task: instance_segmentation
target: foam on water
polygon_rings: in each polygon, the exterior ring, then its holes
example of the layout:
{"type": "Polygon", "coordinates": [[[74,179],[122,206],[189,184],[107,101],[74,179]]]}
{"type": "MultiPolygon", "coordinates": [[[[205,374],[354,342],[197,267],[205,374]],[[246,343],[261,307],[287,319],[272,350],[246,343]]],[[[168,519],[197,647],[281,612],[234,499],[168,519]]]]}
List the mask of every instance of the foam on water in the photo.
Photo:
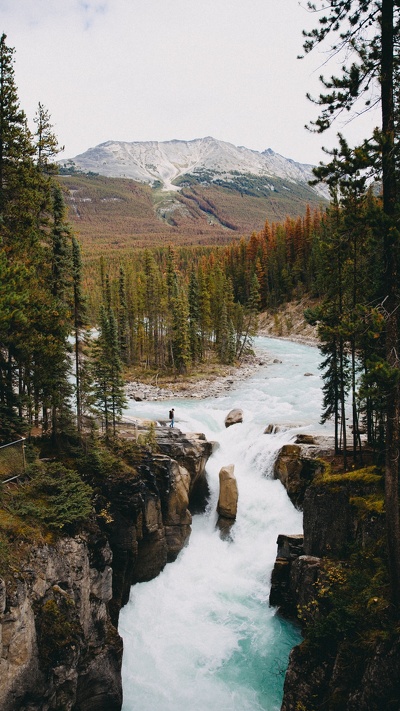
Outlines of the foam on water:
{"type": "MultiPolygon", "coordinates": [[[[174,401],[178,427],[184,431],[204,432],[208,439],[218,440],[219,447],[210,459],[207,468],[211,494],[207,514],[194,517],[190,542],[173,564],[167,566],[156,579],[133,587],[129,602],[121,612],[119,630],[124,640],[123,673],[124,702],[123,711],[253,711],[275,711],[280,708],[284,674],[290,649],[300,638],[298,629],[278,617],[268,604],[270,577],[276,554],[276,540],[279,533],[301,533],[302,516],[291,504],[281,483],[272,479],[271,473],[276,454],[282,445],[292,439],[299,424],[317,429],[321,400],[317,349],[269,339],[259,339],[257,344],[282,362],[268,366],[224,397],[202,401],[174,401]],[[232,529],[232,541],[222,540],[215,526],[220,467],[234,463],[239,492],[237,519],[232,529]],[[244,423],[226,429],[223,424],[226,414],[235,406],[244,410],[244,423]],[[289,423],[292,428],[274,435],[263,435],[267,423],[289,423]]],[[[163,419],[171,403],[132,403],[130,415],[163,419]]]]}

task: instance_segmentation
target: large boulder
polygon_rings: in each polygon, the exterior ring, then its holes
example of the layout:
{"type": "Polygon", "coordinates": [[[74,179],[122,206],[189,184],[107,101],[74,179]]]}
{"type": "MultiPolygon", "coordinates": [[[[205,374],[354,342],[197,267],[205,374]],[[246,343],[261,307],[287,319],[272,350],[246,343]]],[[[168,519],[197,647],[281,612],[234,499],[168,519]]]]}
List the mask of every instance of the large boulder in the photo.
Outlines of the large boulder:
{"type": "Polygon", "coordinates": [[[235,520],[237,512],[238,492],[237,482],[234,473],[234,465],[227,465],[229,466],[222,467],[219,473],[220,490],[218,503],[217,507],[217,511],[220,517],[235,520]]]}
{"type": "Polygon", "coordinates": [[[234,474],[234,465],[230,465],[222,467],[219,474],[220,488],[219,498],[217,508],[218,515],[217,526],[220,531],[221,538],[230,540],[231,529],[235,521],[237,512],[238,492],[237,483],[234,474]]]}
{"type": "Polygon", "coordinates": [[[236,408],[231,410],[228,414],[225,419],[225,426],[226,428],[232,425],[243,422],[243,412],[240,408],[236,408]]]}

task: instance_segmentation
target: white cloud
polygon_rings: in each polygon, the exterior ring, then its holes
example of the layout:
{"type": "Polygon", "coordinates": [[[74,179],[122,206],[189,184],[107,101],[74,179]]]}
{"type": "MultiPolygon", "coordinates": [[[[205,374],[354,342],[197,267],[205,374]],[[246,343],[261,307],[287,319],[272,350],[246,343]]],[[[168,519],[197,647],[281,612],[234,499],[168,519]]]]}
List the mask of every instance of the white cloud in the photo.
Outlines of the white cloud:
{"type": "MultiPolygon", "coordinates": [[[[305,97],[306,91],[318,92],[318,55],[300,61],[296,59],[302,47],[301,29],[315,22],[296,0],[146,0],[0,0],[0,19],[10,45],[16,48],[16,79],[22,108],[33,118],[38,100],[50,111],[60,142],[66,146],[64,156],[71,157],[105,140],[164,140],[174,138],[189,139],[208,135],[259,150],[270,147],[286,156],[305,162],[317,162],[320,157],[321,138],[307,133],[302,126],[316,113],[305,97]]],[[[351,130],[355,133],[361,130],[354,125],[351,130]]]]}

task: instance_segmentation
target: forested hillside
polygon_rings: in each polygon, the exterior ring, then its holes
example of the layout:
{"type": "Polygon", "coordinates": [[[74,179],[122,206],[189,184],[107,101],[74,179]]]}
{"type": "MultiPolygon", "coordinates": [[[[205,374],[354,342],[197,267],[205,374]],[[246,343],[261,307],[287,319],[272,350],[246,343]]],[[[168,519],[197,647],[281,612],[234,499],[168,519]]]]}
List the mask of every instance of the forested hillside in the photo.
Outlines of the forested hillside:
{"type": "Polygon", "coordinates": [[[326,201],[305,186],[276,179],[274,191],[263,188],[265,180],[252,176],[220,185],[206,184],[198,178],[192,177],[182,183],[181,191],[170,192],[125,178],[115,178],[77,173],[70,175],[60,175],[60,181],[68,211],[68,218],[82,244],[85,259],[101,253],[108,258],[132,248],[160,246],[172,243],[176,245],[223,245],[262,229],[265,220],[276,221],[284,220],[288,216],[294,218],[304,214],[307,203],[313,208],[326,205],[326,201]]]}
{"type": "MultiPolygon", "coordinates": [[[[251,347],[259,312],[308,294],[321,305],[307,316],[311,322],[318,324],[324,355],[325,398],[323,418],[335,418],[337,450],[346,439],[346,399],[352,394],[353,451],[359,449],[361,427],[366,429],[369,441],[378,452],[383,451],[385,419],[383,384],[386,292],[383,243],[381,233],[384,216],[381,199],[370,188],[361,190],[359,182],[349,183],[328,209],[308,206],[301,217],[287,217],[282,221],[263,219],[262,227],[243,237],[219,246],[174,243],[174,225],[166,236],[163,232],[163,222],[154,216],[150,189],[127,180],[73,175],[62,179],[62,189],[55,175],[54,158],[58,149],[47,111],[39,104],[36,135],[30,133],[19,105],[12,69],[12,52],[4,43],[3,148],[0,164],[2,187],[2,343],[1,376],[2,440],[39,426],[54,435],[74,421],[79,430],[83,415],[98,412],[105,418],[107,428],[113,429],[123,406],[123,368],[139,367],[185,373],[207,360],[230,364],[240,360],[251,347]],[[111,248],[107,234],[97,234],[98,221],[92,223],[90,239],[80,239],[83,256],[63,205],[67,180],[70,200],[77,217],[91,223],[91,209],[102,205],[101,223],[107,216],[108,230],[126,234],[122,241],[116,234],[111,248]],[[161,228],[157,238],[147,249],[130,247],[130,221],[133,207],[138,230],[161,228]],[[69,339],[72,333],[77,384],[75,413],[71,407],[69,339]],[[85,343],[85,327],[97,325],[100,336],[90,348],[85,343]]],[[[225,188],[203,188],[191,185],[199,200],[205,201],[205,191],[225,188]]],[[[231,205],[242,204],[243,198],[230,189],[231,205]]],[[[231,208],[225,205],[224,219],[227,223],[231,208]]]]}

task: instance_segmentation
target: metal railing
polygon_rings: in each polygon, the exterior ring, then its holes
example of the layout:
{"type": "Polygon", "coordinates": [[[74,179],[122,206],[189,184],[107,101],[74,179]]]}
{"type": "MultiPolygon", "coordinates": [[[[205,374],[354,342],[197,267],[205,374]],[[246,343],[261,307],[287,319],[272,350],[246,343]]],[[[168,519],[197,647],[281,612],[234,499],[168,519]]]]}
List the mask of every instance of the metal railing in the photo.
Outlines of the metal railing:
{"type": "Polygon", "coordinates": [[[26,468],[25,449],[25,438],[19,438],[21,439],[0,446],[0,483],[4,484],[14,480],[25,473],[26,468]]]}

